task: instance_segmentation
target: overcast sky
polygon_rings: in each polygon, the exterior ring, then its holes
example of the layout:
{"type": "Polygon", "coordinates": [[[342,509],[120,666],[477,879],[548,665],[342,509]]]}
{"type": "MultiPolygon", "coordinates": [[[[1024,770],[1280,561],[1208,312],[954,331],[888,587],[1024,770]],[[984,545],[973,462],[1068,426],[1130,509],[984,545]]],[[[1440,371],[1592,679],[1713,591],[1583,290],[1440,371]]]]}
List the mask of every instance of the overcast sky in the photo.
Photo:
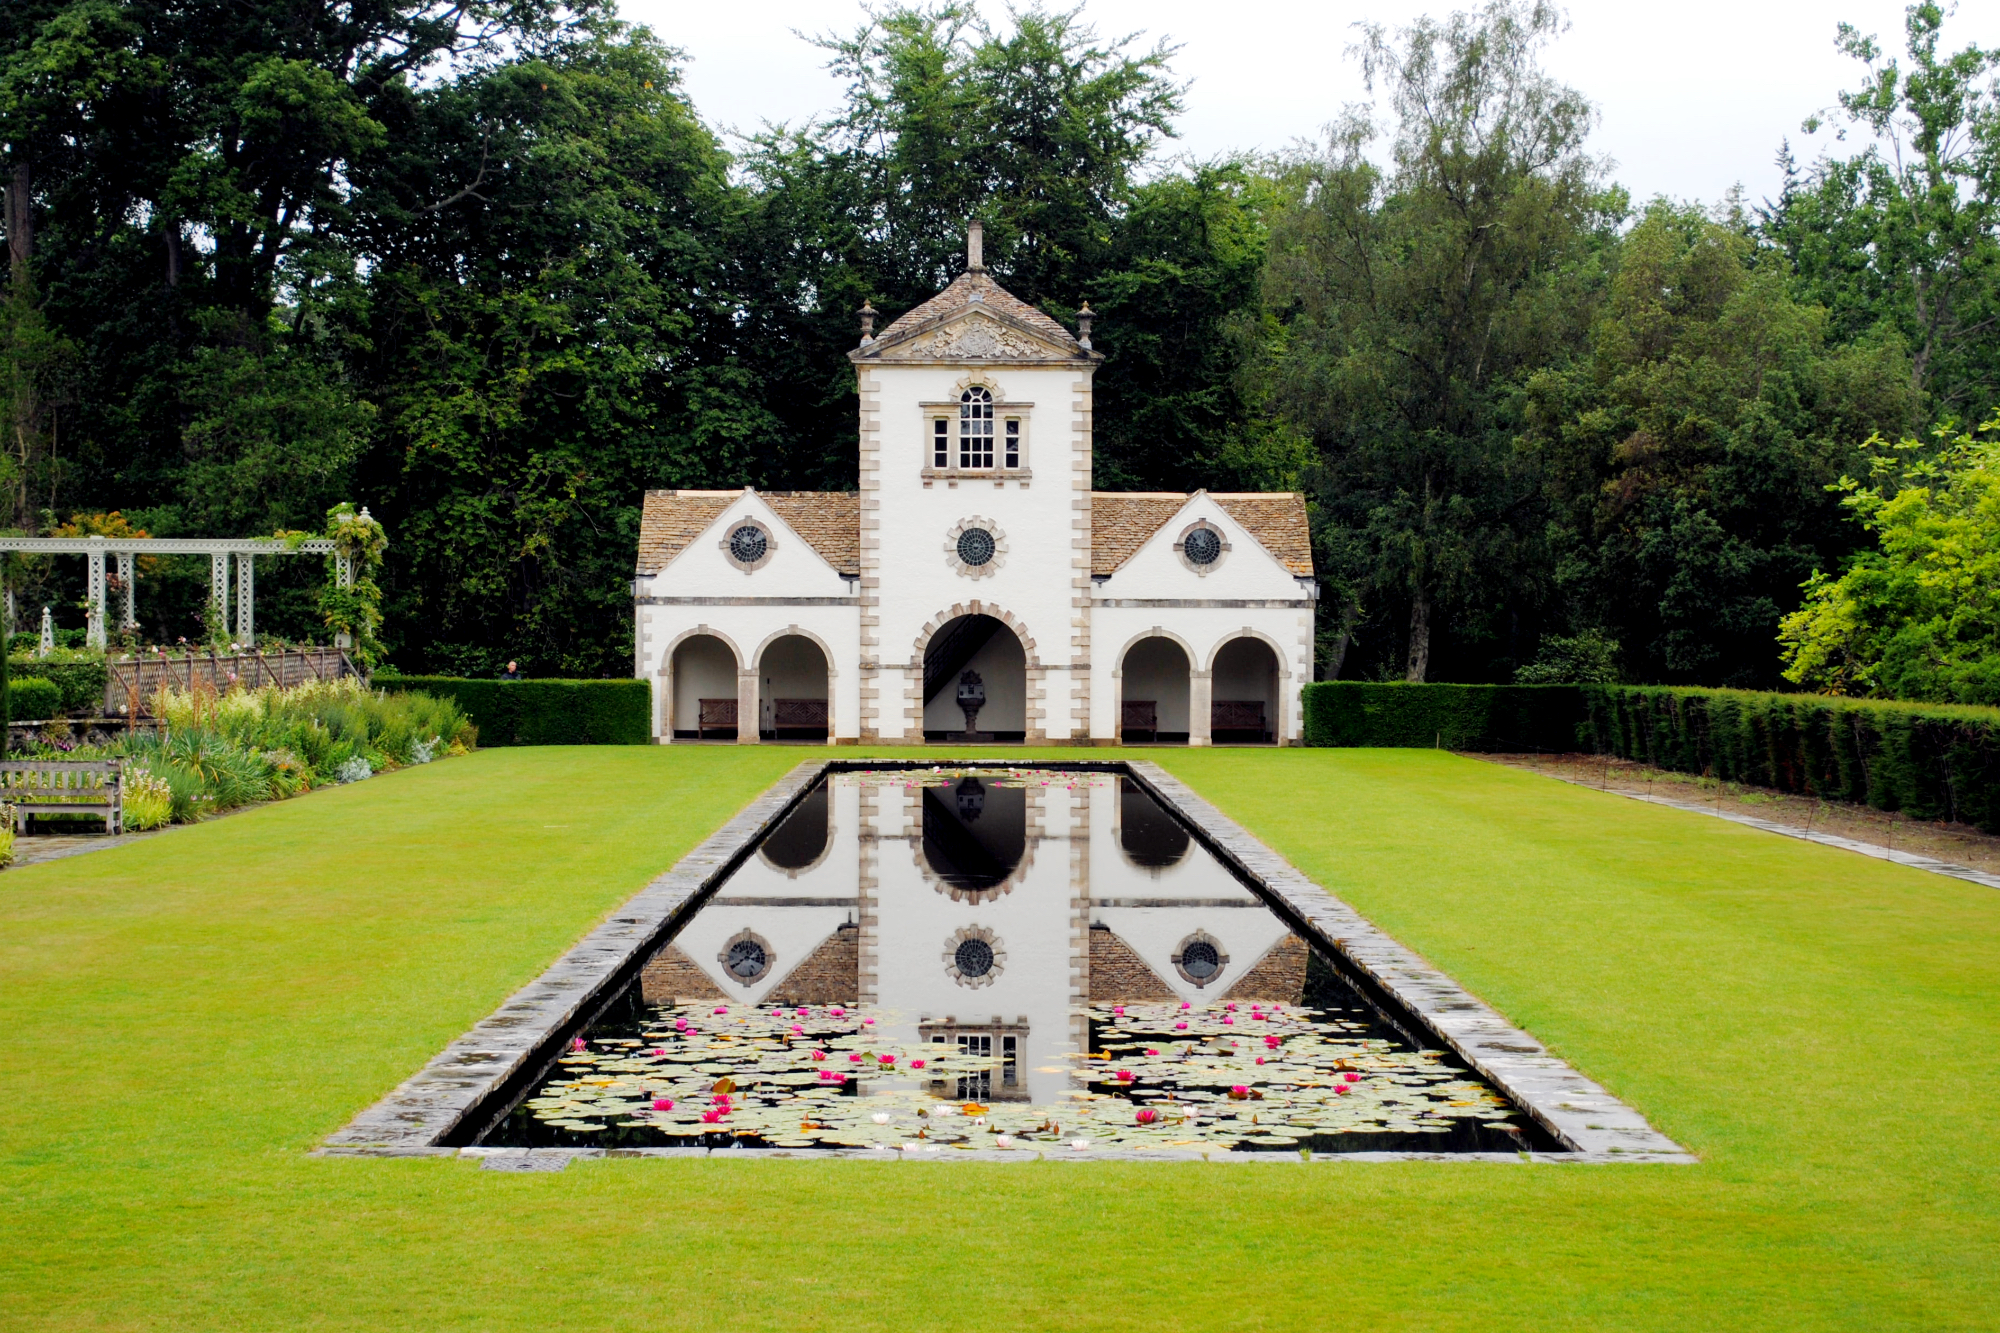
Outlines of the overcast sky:
{"type": "MultiPolygon", "coordinates": [[[[1836,26],[1843,18],[1901,52],[1902,0],[1577,0],[1568,7],[1572,26],[1548,54],[1551,71],[1584,92],[1603,112],[1593,151],[1616,159],[1615,175],[1640,201],[1655,194],[1712,202],[1741,182],[1753,203],[1776,191],[1775,154],[1788,136],[1804,161],[1830,140],[1830,130],[1807,140],[1799,122],[1859,82],[1857,65],[1833,49],[1836,26]]],[[[1363,92],[1355,62],[1345,56],[1358,19],[1398,26],[1418,14],[1469,6],[1406,0],[1329,0],[1297,4],[1276,0],[1089,0],[1084,15],[1105,36],[1139,32],[1180,45],[1173,69],[1191,86],[1174,151],[1205,158],[1237,150],[1274,150],[1311,137],[1363,92]]],[[[691,4],[684,0],[622,0],[623,13],[687,52],[686,83],[697,109],[712,126],[753,132],[764,121],[800,121],[837,104],[840,88],[823,68],[825,54],[792,34],[854,29],[865,17],[852,0],[741,0],[733,4],[691,4]]],[[[1968,5],[1946,25],[1947,46],[2000,44],[2000,6],[1968,5]]],[[[986,13],[1003,19],[1005,5],[988,2],[986,13]]]]}

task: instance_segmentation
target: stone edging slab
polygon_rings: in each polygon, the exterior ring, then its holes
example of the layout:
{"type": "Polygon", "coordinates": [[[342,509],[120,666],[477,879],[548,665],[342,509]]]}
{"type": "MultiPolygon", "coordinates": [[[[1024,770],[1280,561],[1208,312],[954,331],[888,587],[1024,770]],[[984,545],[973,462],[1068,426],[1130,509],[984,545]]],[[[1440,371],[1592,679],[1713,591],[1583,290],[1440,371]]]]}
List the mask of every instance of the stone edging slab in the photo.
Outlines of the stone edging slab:
{"type": "Polygon", "coordinates": [[[1138,1152],[1127,1150],[950,1151],[931,1155],[879,1149],[552,1149],[454,1148],[441,1143],[468,1113],[520,1071],[534,1052],[572,1023],[703,892],[731,872],[765,831],[829,770],[961,765],[847,757],[799,764],[664,874],[655,879],[548,969],[391,1093],[323,1142],[316,1155],[466,1156],[498,1170],[556,1170],[579,1158],[689,1156],[742,1160],[844,1157],[868,1160],[1011,1161],[1167,1160],[1317,1162],[1337,1160],[1688,1163],[1696,1159],[1603,1089],[1306,877],[1160,766],[1148,761],[1020,764],[984,760],[967,766],[1123,769],[1176,811],[1235,869],[1274,897],[1325,946],[1382,989],[1570,1150],[1558,1153],[1384,1153],[1299,1155],[1227,1151],[1138,1152]]]}

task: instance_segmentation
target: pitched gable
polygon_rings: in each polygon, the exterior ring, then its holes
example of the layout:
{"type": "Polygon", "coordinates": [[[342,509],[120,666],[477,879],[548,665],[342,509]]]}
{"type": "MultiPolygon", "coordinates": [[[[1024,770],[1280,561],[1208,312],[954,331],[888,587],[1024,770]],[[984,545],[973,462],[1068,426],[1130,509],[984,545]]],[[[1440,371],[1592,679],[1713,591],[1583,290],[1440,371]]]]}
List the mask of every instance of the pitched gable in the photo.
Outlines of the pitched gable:
{"type": "MultiPolygon", "coordinates": [[[[1092,574],[1104,577],[1117,571],[1199,494],[1092,492],[1092,574]]],[[[1297,493],[1210,493],[1208,497],[1296,577],[1311,577],[1314,569],[1304,497],[1297,493]]]]}
{"type": "Polygon", "coordinates": [[[753,494],[842,576],[859,577],[859,496],[853,492],[817,492],[691,491],[665,490],[646,492],[642,506],[637,573],[643,577],[658,574],[745,494],[753,494]]]}

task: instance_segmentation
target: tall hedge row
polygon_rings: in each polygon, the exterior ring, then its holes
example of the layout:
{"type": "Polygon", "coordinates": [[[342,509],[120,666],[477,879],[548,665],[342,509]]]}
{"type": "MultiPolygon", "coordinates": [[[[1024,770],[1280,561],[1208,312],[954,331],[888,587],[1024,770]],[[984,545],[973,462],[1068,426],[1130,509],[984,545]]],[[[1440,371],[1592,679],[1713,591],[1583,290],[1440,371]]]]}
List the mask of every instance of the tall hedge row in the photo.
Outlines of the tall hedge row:
{"type": "Polygon", "coordinates": [[[34,678],[50,681],[61,694],[60,711],[65,714],[84,714],[96,716],[102,713],[108,675],[107,665],[102,658],[68,661],[48,660],[14,655],[9,661],[9,675],[15,681],[34,678]]]}
{"type": "Polygon", "coordinates": [[[610,744],[647,744],[651,738],[651,692],[642,680],[528,680],[513,682],[433,676],[399,676],[378,673],[373,683],[382,688],[419,692],[456,701],[478,729],[480,746],[610,744]]]}
{"type": "Polygon", "coordinates": [[[1573,750],[1579,747],[1578,726],[1585,713],[1577,685],[1490,685],[1418,684],[1329,681],[1304,686],[1304,741],[1309,746],[1439,747],[1455,750],[1494,751],[1573,750]]]}
{"type": "Polygon", "coordinates": [[[1596,685],[1580,687],[1588,715],[1587,734],[1597,749],[1669,770],[1713,774],[1726,779],[1901,811],[1918,820],[1950,819],[1971,823],[1988,832],[2000,833],[2000,709],[1674,687],[1596,685]]]}

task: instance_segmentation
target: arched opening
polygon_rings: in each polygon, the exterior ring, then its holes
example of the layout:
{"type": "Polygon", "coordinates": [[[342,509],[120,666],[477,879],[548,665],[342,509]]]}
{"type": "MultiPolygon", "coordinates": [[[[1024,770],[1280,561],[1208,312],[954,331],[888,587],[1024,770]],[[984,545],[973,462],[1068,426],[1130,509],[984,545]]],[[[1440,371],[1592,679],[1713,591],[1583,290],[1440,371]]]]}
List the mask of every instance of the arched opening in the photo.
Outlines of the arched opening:
{"type": "Polygon", "coordinates": [[[923,787],[921,852],[925,863],[953,898],[978,902],[1002,889],[1026,853],[1025,790],[1017,786],[1003,786],[968,775],[949,787],[923,787]]]}
{"type": "Polygon", "coordinates": [[[1189,853],[1191,842],[1189,834],[1156,800],[1129,777],[1120,777],[1119,845],[1128,862],[1157,876],[1160,871],[1179,864],[1189,853]]]}
{"type": "Polygon", "coordinates": [[[759,664],[760,686],[760,735],[773,740],[825,741],[829,736],[830,721],[828,660],[818,643],[803,635],[787,634],[776,639],[765,647],[759,664]]]}
{"type": "Polygon", "coordinates": [[[966,615],[947,622],[932,637],[924,652],[924,725],[925,740],[988,741],[1022,741],[1026,733],[1026,655],[1019,638],[1001,620],[985,615],[966,615]]]}
{"type": "Polygon", "coordinates": [[[1120,740],[1128,742],[1187,743],[1190,730],[1190,665],[1186,652],[1172,639],[1156,635],[1141,639],[1128,649],[1120,670],[1120,740]]]}
{"type": "Polygon", "coordinates": [[[759,848],[759,855],[766,864],[793,877],[816,864],[826,855],[830,831],[828,786],[823,779],[765,839],[759,848]]]}
{"type": "Polygon", "coordinates": [[[1275,739],[1279,696],[1277,655],[1260,639],[1244,636],[1226,642],[1216,655],[1212,671],[1210,739],[1216,743],[1266,743],[1275,739]]]}
{"type": "Polygon", "coordinates": [[[729,645],[714,635],[691,635],[675,648],[672,660],[672,726],[675,739],[735,739],[737,735],[737,669],[735,653],[729,645]]]}

